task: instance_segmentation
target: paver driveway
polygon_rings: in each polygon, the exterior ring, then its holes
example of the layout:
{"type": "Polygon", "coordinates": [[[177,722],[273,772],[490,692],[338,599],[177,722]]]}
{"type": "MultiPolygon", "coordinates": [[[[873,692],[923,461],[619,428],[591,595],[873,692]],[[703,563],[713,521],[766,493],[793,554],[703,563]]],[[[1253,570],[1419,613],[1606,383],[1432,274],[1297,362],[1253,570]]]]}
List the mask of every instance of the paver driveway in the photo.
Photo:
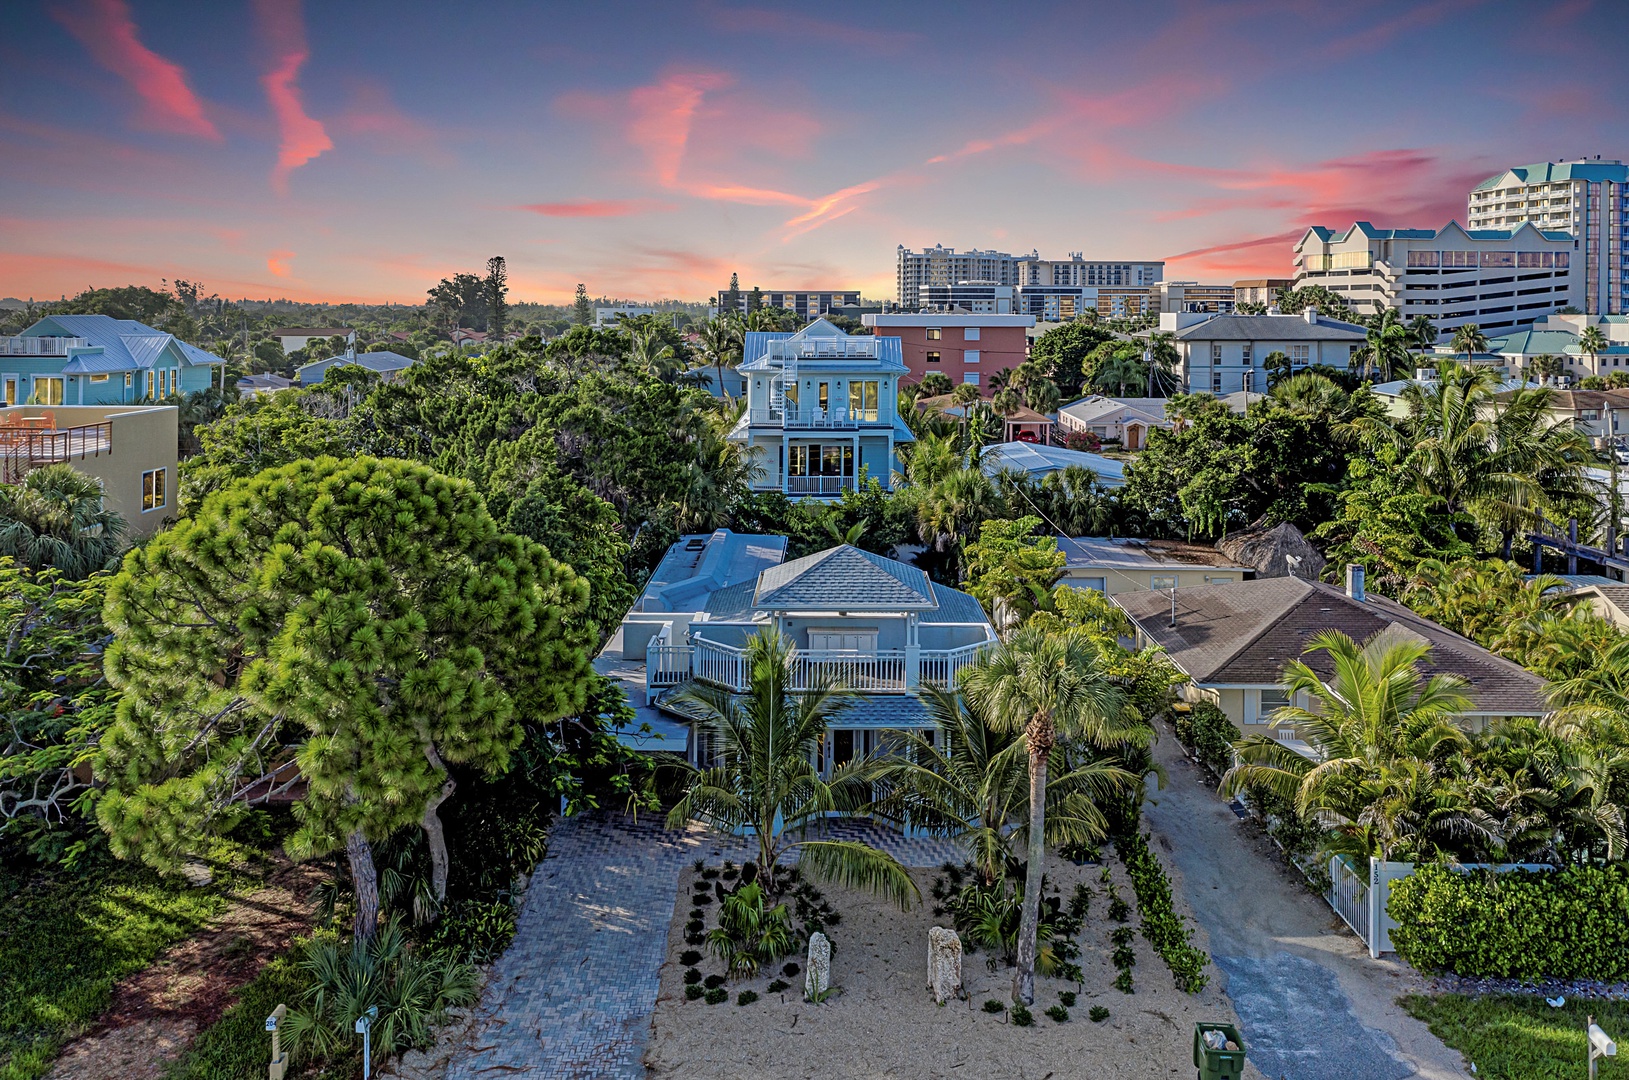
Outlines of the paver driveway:
{"type": "MultiPolygon", "coordinates": [[[[745,842],[694,828],[680,833],[661,829],[659,816],[644,815],[638,822],[619,814],[595,813],[560,821],[552,832],[547,856],[534,875],[520,914],[515,942],[493,967],[472,1036],[453,1058],[447,1080],[578,1080],[644,1077],[642,1064],[675,902],[679,870],[697,858],[743,860],[751,855],[745,842]]],[[[839,822],[828,835],[863,839],[888,849],[909,866],[933,866],[960,855],[944,841],[909,840],[889,831],[839,822]]]]}
{"type": "Polygon", "coordinates": [[[1155,754],[1170,776],[1166,789],[1151,792],[1145,815],[1167,864],[1174,864],[1191,907],[1208,934],[1213,961],[1227,975],[1226,991],[1240,1017],[1250,1060],[1270,1080],[1399,1080],[1416,1076],[1431,1080],[1466,1077],[1460,1057],[1395,1004],[1396,997],[1422,984],[1408,967],[1391,959],[1375,961],[1326,904],[1290,877],[1271,847],[1237,819],[1184,756],[1167,729],[1155,754]]]}

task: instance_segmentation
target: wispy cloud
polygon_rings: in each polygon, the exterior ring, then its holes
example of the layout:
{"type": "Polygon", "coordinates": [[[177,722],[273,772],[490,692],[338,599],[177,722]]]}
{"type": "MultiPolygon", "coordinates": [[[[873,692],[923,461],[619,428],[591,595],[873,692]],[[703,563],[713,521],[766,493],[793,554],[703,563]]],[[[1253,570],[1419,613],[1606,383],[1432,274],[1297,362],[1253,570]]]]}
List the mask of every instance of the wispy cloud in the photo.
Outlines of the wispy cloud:
{"type": "Polygon", "coordinates": [[[98,63],[124,80],[135,92],[142,104],[141,118],[146,127],[220,141],[221,134],[204,112],[203,104],[189,85],[183,68],[154,52],[141,42],[131,11],[125,0],[84,0],[78,5],[53,8],[52,15],[81,43],[98,63]]]}
{"type": "Polygon", "coordinates": [[[290,262],[295,256],[295,252],[284,250],[270,252],[267,258],[266,265],[269,272],[279,278],[288,278],[291,274],[290,262]]]}
{"type": "Polygon", "coordinates": [[[628,199],[624,200],[587,200],[539,203],[522,205],[519,209],[554,218],[603,218],[622,217],[673,209],[673,204],[647,199],[628,199]]]}
{"type": "Polygon", "coordinates": [[[629,140],[646,154],[658,183],[667,188],[676,187],[693,123],[707,93],[730,85],[734,79],[722,73],[707,71],[680,71],[669,74],[655,84],[639,87],[629,93],[627,101],[632,115],[626,128],[629,140]]]}
{"type": "MultiPolygon", "coordinates": [[[[1319,50],[1324,57],[1334,58],[1371,51],[1391,43],[1400,35],[1430,27],[1456,13],[1482,4],[1484,0],[1435,0],[1435,2],[1410,5],[1402,14],[1370,24],[1356,33],[1327,42],[1319,50]]],[[[1365,8],[1348,9],[1368,19],[1370,14],[1365,8]]]]}
{"type": "Polygon", "coordinates": [[[298,0],[256,0],[255,9],[262,34],[270,47],[271,65],[261,80],[277,121],[280,138],[278,158],[271,177],[272,188],[280,194],[287,194],[289,174],[334,147],[322,123],[307,115],[297,80],[301,68],[310,55],[298,0]]]}

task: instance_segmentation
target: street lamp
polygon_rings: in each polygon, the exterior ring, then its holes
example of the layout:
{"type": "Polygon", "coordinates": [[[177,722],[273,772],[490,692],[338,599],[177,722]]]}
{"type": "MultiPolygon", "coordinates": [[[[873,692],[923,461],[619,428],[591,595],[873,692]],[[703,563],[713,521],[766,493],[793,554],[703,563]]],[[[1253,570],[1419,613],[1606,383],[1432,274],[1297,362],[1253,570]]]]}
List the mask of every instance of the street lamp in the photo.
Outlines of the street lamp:
{"type": "Polygon", "coordinates": [[[378,1010],[377,1006],[370,1006],[366,1012],[355,1021],[355,1032],[363,1036],[363,1080],[369,1080],[371,1073],[371,1026],[377,1016],[378,1010]]]}

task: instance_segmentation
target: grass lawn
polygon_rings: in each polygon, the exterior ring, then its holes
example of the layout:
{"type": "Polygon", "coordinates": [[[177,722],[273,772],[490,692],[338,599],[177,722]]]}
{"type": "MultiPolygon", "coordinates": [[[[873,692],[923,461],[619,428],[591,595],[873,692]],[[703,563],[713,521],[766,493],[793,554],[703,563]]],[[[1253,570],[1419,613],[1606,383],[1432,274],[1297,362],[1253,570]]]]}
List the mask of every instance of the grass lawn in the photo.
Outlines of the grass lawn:
{"type": "Polygon", "coordinates": [[[113,986],[123,977],[148,967],[165,948],[193,933],[226,906],[219,887],[195,889],[127,864],[118,864],[85,879],[62,879],[31,883],[3,897],[4,916],[0,926],[0,1080],[33,1080],[47,1071],[65,1040],[94,1021],[107,1007],[113,986]]]}
{"type": "MultiPolygon", "coordinates": [[[[1428,1025],[1431,1031],[1476,1066],[1478,1076],[1490,1080],[1575,1080],[1586,1075],[1586,1024],[1589,1015],[1622,1045],[1629,1041],[1629,1003],[1571,1001],[1559,1009],[1550,1007],[1540,997],[1510,996],[1475,997],[1466,995],[1411,995],[1399,1001],[1408,1012],[1428,1025]]],[[[1622,1058],[1602,1058],[1599,1073],[1600,1078],[1629,1078],[1629,1062],[1622,1058]]]]}

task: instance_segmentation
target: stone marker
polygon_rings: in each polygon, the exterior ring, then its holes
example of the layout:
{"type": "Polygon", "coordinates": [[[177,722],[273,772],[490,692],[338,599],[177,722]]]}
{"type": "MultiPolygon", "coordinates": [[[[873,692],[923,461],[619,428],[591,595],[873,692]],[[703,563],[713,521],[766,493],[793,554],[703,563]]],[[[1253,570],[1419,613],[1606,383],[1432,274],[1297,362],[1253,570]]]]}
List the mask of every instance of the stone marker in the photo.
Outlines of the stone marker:
{"type": "Polygon", "coordinates": [[[935,926],[930,929],[928,936],[928,985],[937,1003],[942,1005],[948,999],[960,996],[962,985],[961,969],[962,955],[962,946],[956,931],[935,926]]]}
{"type": "Polygon", "coordinates": [[[816,932],[810,937],[807,960],[805,984],[805,999],[818,1002],[829,990],[831,949],[829,940],[822,932],[816,932]]]}

